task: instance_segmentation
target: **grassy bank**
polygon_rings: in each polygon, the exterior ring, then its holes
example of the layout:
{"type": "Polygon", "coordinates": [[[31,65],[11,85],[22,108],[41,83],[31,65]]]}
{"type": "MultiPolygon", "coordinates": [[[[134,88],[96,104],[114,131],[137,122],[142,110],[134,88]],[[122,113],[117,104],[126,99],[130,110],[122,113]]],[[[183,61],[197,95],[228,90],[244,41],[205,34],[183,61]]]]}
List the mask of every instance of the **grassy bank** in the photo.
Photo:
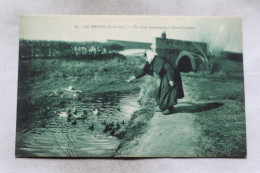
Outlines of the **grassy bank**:
{"type": "MultiPolygon", "coordinates": [[[[242,72],[238,73],[226,74],[220,73],[212,75],[204,73],[182,74],[183,84],[184,82],[186,96],[191,104],[195,105],[191,112],[193,117],[191,123],[199,134],[196,134],[197,138],[193,144],[196,149],[197,153],[190,156],[197,157],[244,157],[246,154],[246,146],[244,98],[244,90],[242,72]],[[200,110],[198,105],[203,105],[203,103],[213,103],[213,102],[220,106],[208,109],[200,110]]],[[[142,90],[140,101],[144,108],[133,115],[131,122],[121,143],[117,151],[116,156],[131,156],[137,149],[138,151],[137,155],[149,155],[150,151],[146,150],[142,143],[149,141],[149,138],[152,138],[157,132],[152,124],[159,124],[152,119],[160,120],[159,116],[154,117],[155,101],[152,94],[151,85],[154,81],[149,79],[144,83],[142,85],[143,89],[142,90]],[[153,136],[147,136],[147,134],[153,134],[153,136]]],[[[155,149],[164,148],[169,146],[168,141],[161,141],[155,149]]],[[[178,114],[178,121],[181,117],[186,118],[185,114],[178,114]]],[[[166,130],[167,132],[167,127],[162,124],[158,126],[166,130]]],[[[173,121],[168,124],[170,129],[172,125],[175,126],[173,121]]],[[[169,134],[168,138],[176,138],[176,136],[170,136],[169,134]]],[[[160,153],[155,152],[154,155],[160,156],[160,153]]],[[[159,133],[159,138],[156,140],[162,139],[159,133]]],[[[175,115],[171,115],[173,120],[175,115]]]]}
{"type": "Polygon", "coordinates": [[[201,156],[214,157],[237,157],[246,156],[246,139],[245,116],[244,93],[244,89],[242,73],[235,73],[228,75],[211,75],[206,78],[200,78],[198,73],[192,76],[188,75],[186,77],[192,80],[186,80],[186,83],[193,94],[191,95],[192,99],[196,102],[216,102],[224,104],[217,109],[214,109],[207,111],[200,112],[195,114],[195,123],[202,128],[202,133],[199,138],[199,142],[198,145],[203,149],[203,153],[201,153],[201,156]]]}
{"type": "Polygon", "coordinates": [[[138,157],[138,153],[137,153],[133,155],[125,155],[124,153],[120,153],[120,150],[131,150],[133,146],[135,146],[139,145],[138,141],[138,137],[139,138],[147,132],[147,127],[148,123],[153,116],[154,113],[152,109],[142,109],[140,110],[135,112],[132,116],[122,140],[116,151],[115,156],[119,155],[122,156],[134,157],[138,157]]]}

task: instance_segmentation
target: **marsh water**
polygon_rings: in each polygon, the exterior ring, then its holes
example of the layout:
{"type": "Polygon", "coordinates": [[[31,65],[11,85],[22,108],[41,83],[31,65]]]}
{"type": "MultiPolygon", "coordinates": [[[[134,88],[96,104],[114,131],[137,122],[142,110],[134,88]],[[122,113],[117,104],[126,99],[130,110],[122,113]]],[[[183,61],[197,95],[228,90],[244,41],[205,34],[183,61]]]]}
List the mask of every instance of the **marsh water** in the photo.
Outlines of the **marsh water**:
{"type": "Polygon", "coordinates": [[[124,131],[131,116],[135,111],[139,109],[138,101],[138,94],[128,94],[117,92],[109,93],[95,94],[94,99],[90,102],[73,105],[79,112],[83,110],[87,113],[87,119],[84,120],[80,119],[68,122],[66,118],[62,117],[61,118],[57,112],[53,117],[40,122],[40,126],[31,126],[20,128],[17,129],[16,153],[19,155],[31,157],[96,157],[113,156],[114,153],[120,142],[118,138],[110,134],[112,132],[102,132],[105,128],[104,121],[108,124],[120,124],[120,128],[114,133],[118,133],[124,131]],[[95,115],[92,111],[93,108],[99,108],[99,115],[95,115]],[[89,128],[93,125],[93,129],[89,128]]]}

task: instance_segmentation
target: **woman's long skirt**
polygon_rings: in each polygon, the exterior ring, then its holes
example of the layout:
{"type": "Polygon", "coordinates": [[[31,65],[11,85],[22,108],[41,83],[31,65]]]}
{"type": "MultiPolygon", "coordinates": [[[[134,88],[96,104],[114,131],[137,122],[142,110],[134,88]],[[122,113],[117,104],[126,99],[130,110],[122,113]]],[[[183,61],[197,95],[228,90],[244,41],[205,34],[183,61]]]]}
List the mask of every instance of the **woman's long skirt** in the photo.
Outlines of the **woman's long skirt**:
{"type": "Polygon", "coordinates": [[[158,77],[157,81],[156,92],[156,100],[158,105],[160,109],[164,111],[165,110],[172,107],[177,104],[177,100],[178,84],[175,84],[172,88],[169,84],[169,81],[166,75],[165,74],[162,78],[158,77]]]}

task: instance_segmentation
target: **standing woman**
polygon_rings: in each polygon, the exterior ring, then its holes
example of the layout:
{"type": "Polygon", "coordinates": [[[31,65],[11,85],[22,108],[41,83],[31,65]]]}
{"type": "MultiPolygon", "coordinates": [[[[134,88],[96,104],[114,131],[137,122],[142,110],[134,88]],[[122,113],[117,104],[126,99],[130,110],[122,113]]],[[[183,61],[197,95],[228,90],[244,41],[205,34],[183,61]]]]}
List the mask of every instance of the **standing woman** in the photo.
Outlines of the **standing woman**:
{"type": "Polygon", "coordinates": [[[134,76],[130,77],[128,81],[126,82],[130,82],[143,76],[147,74],[152,76],[153,74],[157,75],[158,79],[157,78],[156,94],[156,98],[157,104],[164,115],[168,115],[173,113],[173,106],[177,104],[177,99],[180,99],[184,97],[184,92],[183,90],[181,77],[179,71],[171,64],[161,57],[156,54],[156,53],[149,50],[150,51],[146,51],[145,55],[147,58],[147,62],[143,68],[139,72],[139,73],[134,76]]]}

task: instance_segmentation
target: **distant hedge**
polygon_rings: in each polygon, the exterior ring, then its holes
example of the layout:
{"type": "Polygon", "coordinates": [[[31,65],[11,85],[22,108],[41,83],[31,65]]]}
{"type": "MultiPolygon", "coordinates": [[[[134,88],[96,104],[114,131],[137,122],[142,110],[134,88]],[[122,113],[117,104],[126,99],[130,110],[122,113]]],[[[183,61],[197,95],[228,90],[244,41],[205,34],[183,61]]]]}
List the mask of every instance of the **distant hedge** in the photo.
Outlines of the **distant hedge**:
{"type": "Polygon", "coordinates": [[[22,39],[21,41],[20,39],[19,52],[19,57],[23,59],[41,57],[47,58],[50,57],[62,57],[66,58],[89,57],[98,56],[104,54],[115,53],[120,51],[124,49],[124,45],[120,44],[121,43],[105,42],[72,42],[54,41],[32,40],[26,40],[22,39]]]}

